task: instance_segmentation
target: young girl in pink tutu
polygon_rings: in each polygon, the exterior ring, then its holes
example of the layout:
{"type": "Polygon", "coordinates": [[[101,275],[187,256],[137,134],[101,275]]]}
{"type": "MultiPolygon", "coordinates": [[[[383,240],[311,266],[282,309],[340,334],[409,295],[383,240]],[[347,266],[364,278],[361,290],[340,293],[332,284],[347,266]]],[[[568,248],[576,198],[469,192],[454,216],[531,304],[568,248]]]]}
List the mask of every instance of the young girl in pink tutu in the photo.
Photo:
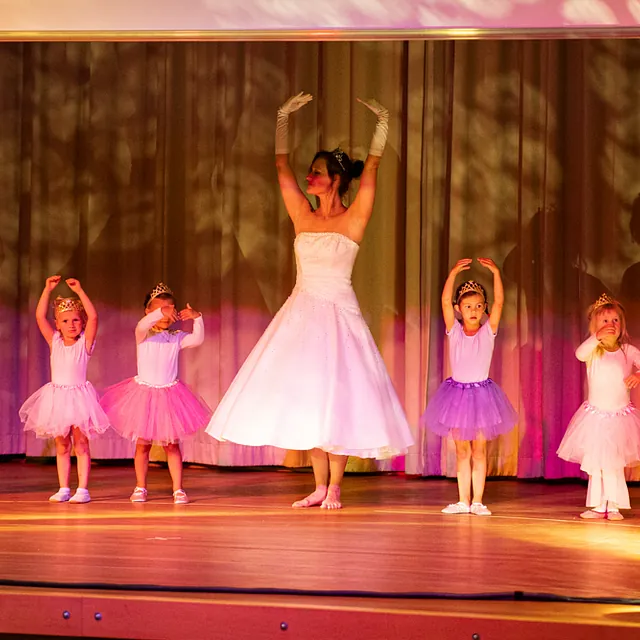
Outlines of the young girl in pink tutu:
{"type": "Polygon", "coordinates": [[[625,478],[624,467],[640,461],[640,415],[630,400],[630,389],[640,385],[640,351],[629,343],[624,312],[621,304],[604,294],[589,308],[589,325],[590,337],[577,348],[576,357],[587,365],[588,399],[578,410],[571,421],[557,451],[560,458],[581,464],[580,468],[589,474],[586,506],[592,508],[580,514],[583,519],[599,519],[620,520],[624,518],[619,510],[630,508],[630,500],[625,478]]]}
{"type": "Polygon", "coordinates": [[[182,382],[178,380],[178,358],[181,350],[201,345],[204,339],[204,325],[201,315],[188,306],[178,314],[173,293],[165,284],[159,283],[145,298],[145,314],[135,329],[138,375],[110,387],[102,397],[102,405],[110,419],[112,426],[124,437],[137,442],[134,460],[137,486],[129,499],[133,502],[147,502],[147,476],[151,444],[155,441],[164,447],[173,485],[173,498],[175,504],[185,504],[189,501],[182,485],[182,458],[179,441],[206,425],[211,415],[209,407],[182,382]],[[193,320],[193,333],[169,330],[170,326],[177,320],[193,320]]]}
{"type": "Polygon", "coordinates": [[[50,347],[51,382],[42,387],[27,399],[20,409],[20,418],[25,424],[25,431],[33,431],[38,438],[55,438],[57,469],[60,489],[48,499],[55,502],[88,503],[90,499],[88,484],[91,462],[90,457],[89,438],[106,430],[110,424],[99,403],[97,394],[90,382],[86,380],[87,365],[94,348],[99,316],[77,279],[67,279],[66,283],[79,298],[57,298],[54,302],[55,330],[47,319],[50,295],[61,280],[61,275],[48,277],[36,309],[36,319],[39,329],[50,347]],[[78,487],[76,493],[71,497],[70,480],[72,438],[77,459],[78,475],[78,487]]]}
{"type": "Polygon", "coordinates": [[[452,436],[456,446],[459,501],[444,508],[442,512],[446,514],[469,514],[488,516],[492,512],[482,503],[486,476],[486,441],[508,432],[517,423],[517,415],[503,391],[488,377],[497,331],[503,308],[504,296],[500,272],[492,260],[479,257],[478,262],[494,274],[494,302],[487,322],[480,324],[487,309],[487,295],[483,286],[473,281],[468,281],[459,286],[453,299],[452,295],[456,277],[461,272],[470,268],[471,259],[461,259],[452,269],[445,284],[441,300],[448,341],[448,348],[453,377],[446,379],[429,402],[421,423],[440,436],[452,436]],[[461,316],[461,321],[456,320],[456,312],[461,316]]]}

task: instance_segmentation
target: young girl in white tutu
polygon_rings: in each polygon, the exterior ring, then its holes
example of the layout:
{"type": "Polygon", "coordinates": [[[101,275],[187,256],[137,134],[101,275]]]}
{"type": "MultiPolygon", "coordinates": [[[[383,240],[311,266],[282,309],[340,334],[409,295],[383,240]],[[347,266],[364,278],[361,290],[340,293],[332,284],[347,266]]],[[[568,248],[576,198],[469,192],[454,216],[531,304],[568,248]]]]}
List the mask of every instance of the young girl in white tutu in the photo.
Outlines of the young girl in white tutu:
{"type": "Polygon", "coordinates": [[[39,438],[55,438],[57,469],[60,489],[48,499],[55,502],[88,503],[90,499],[88,484],[91,463],[88,439],[97,434],[103,433],[109,426],[109,421],[99,404],[97,393],[86,377],[88,361],[93,351],[98,325],[98,316],[92,303],[76,279],[67,279],[66,283],[79,298],[57,298],[54,302],[55,330],[46,317],[51,293],[61,281],[61,275],[48,277],[36,309],[36,319],[39,329],[50,347],[51,381],[28,398],[20,409],[20,418],[25,424],[25,431],[33,431],[39,438]],[[70,490],[70,476],[72,439],[77,459],[78,477],[78,489],[72,497],[70,490]]]}
{"type": "Polygon", "coordinates": [[[453,290],[457,274],[470,268],[471,259],[461,259],[452,269],[444,286],[441,302],[448,340],[448,347],[452,376],[445,380],[429,403],[420,423],[439,435],[453,437],[456,446],[459,501],[444,508],[442,512],[446,514],[469,514],[488,516],[492,512],[482,503],[486,477],[486,442],[511,430],[517,421],[517,414],[502,390],[488,377],[497,331],[503,308],[504,296],[500,272],[492,260],[479,257],[478,262],[493,273],[494,285],[494,302],[487,322],[480,324],[487,309],[487,295],[483,286],[473,281],[468,281],[459,286],[453,299],[453,290]],[[461,316],[461,321],[456,320],[456,312],[461,316]]]}
{"type": "Polygon", "coordinates": [[[211,415],[209,407],[182,382],[178,380],[178,358],[181,350],[201,345],[204,340],[204,327],[202,316],[188,305],[178,315],[173,291],[161,282],[147,295],[144,303],[145,315],[135,328],[138,374],[107,389],[101,402],[114,428],[124,437],[136,442],[134,463],[137,483],[130,500],[134,502],[147,502],[147,475],[152,441],[161,444],[165,450],[173,487],[173,499],[175,504],[185,504],[189,501],[182,485],[182,458],[179,441],[206,425],[211,415]],[[178,320],[193,320],[193,333],[170,330],[171,325],[178,320]]]}
{"type": "Polygon", "coordinates": [[[630,500],[625,478],[624,467],[640,461],[640,415],[630,400],[630,389],[640,385],[640,351],[629,343],[624,311],[620,304],[604,293],[589,309],[589,325],[590,337],[577,348],[576,357],[587,365],[588,399],[578,410],[571,421],[557,451],[560,458],[577,463],[589,476],[586,506],[592,508],[580,514],[582,518],[618,520],[624,519],[619,509],[630,509],[630,500]]]}
{"type": "Polygon", "coordinates": [[[291,450],[310,450],[316,490],[292,506],[337,509],[341,507],[340,488],[348,456],[385,458],[404,453],[413,442],[407,421],[380,354],[361,313],[351,282],[352,269],[373,208],[378,168],[387,137],[389,112],[375,101],[362,102],[378,119],[366,162],[353,161],[340,149],[316,153],[307,176],[307,193],[317,198],[318,207],[314,209],[298,184],[289,162],[288,116],[309,102],[312,96],[299,93],[278,109],[276,132],[276,164],[281,192],[296,233],[294,245],[297,268],[296,286],[243,365],[205,431],[218,439],[245,445],[269,445],[291,450]],[[349,208],[342,201],[352,179],[361,177],[360,189],[349,208]]]}

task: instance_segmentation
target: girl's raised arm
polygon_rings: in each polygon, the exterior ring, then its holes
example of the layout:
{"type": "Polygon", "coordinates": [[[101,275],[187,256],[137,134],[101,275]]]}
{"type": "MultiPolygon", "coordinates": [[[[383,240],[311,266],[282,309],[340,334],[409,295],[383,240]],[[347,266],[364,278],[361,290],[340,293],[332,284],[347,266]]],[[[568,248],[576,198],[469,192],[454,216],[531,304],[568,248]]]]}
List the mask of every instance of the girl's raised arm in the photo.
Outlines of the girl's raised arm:
{"type": "Polygon", "coordinates": [[[449,274],[444,286],[441,299],[443,316],[447,333],[451,331],[456,321],[455,315],[453,298],[455,281],[458,274],[463,271],[470,269],[471,259],[466,258],[458,261],[449,274]]]}
{"type": "Polygon", "coordinates": [[[61,275],[56,275],[47,278],[45,285],[37,305],[35,314],[37,324],[43,336],[49,345],[51,345],[55,329],[50,323],[47,317],[49,306],[49,302],[51,293],[59,283],[61,279],[61,275]]]}
{"type": "Polygon", "coordinates": [[[496,335],[503,310],[504,302],[504,290],[500,271],[496,264],[491,259],[483,258],[478,258],[478,262],[483,266],[491,271],[493,275],[493,294],[494,298],[489,317],[489,322],[492,332],[496,335]]]}
{"type": "Polygon", "coordinates": [[[66,283],[73,292],[77,294],[84,308],[87,318],[85,329],[84,328],[86,349],[89,354],[92,353],[98,329],[98,317],[97,312],[93,304],[77,279],[71,278],[66,280],[66,283]]]}

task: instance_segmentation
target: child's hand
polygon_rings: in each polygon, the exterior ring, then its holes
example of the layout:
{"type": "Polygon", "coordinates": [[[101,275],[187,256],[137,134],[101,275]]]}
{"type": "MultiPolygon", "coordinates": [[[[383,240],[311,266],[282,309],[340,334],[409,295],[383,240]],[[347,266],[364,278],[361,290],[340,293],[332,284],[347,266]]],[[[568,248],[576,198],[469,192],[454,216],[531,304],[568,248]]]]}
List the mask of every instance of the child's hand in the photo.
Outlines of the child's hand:
{"type": "Polygon", "coordinates": [[[611,324],[606,324],[599,329],[595,335],[598,340],[602,340],[604,337],[616,334],[616,328],[611,324]]]}
{"type": "Polygon", "coordinates": [[[58,285],[61,280],[61,276],[60,275],[56,275],[47,278],[46,281],[45,285],[45,289],[49,291],[50,293],[58,285]]]}
{"type": "Polygon", "coordinates": [[[636,373],[629,376],[629,377],[624,380],[625,384],[629,389],[633,389],[640,385],[640,373],[636,373]]]}
{"type": "Polygon", "coordinates": [[[164,317],[169,319],[173,322],[176,322],[179,318],[174,305],[166,305],[160,308],[164,317]]]}
{"type": "Polygon", "coordinates": [[[66,283],[73,292],[78,293],[82,290],[81,284],[80,284],[79,280],[72,278],[66,279],[66,283]]]}
{"type": "Polygon", "coordinates": [[[470,264],[472,263],[472,259],[466,258],[458,261],[451,270],[450,275],[456,275],[462,271],[470,269],[470,264]]]}
{"type": "Polygon", "coordinates": [[[188,302],[186,308],[179,313],[179,319],[182,321],[188,320],[192,320],[201,316],[202,314],[192,309],[188,302]]]}
{"type": "Polygon", "coordinates": [[[499,273],[499,269],[495,263],[491,259],[485,258],[477,258],[477,261],[484,267],[490,270],[494,274],[499,273]]]}

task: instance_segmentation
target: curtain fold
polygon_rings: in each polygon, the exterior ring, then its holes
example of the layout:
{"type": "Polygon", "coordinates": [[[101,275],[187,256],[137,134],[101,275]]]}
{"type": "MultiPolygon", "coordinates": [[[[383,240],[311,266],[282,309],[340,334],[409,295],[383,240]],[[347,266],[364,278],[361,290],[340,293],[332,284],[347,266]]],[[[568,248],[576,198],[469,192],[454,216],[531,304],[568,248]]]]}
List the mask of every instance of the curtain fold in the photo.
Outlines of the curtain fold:
{"type": "MultiPolygon", "coordinates": [[[[461,257],[492,257],[504,272],[506,303],[492,366],[492,376],[504,389],[521,416],[515,431],[489,444],[490,475],[557,478],[580,475],[577,466],[560,461],[554,453],[568,422],[584,397],[585,371],[572,353],[586,334],[585,308],[604,291],[620,297],[627,307],[630,332],[640,340],[640,251],[640,180],[636,169],[640,146],[640,44],[631,40],[569,41],[205,43],[0,43],[0,360],[0,454],[53,455],[52,444],[24,436],[16,412],[24,399],[49,379],[48,349],[32,317],[46,276],[56,273],[79,278],[100,312],[100,333],[88,376],[99,390],[135,373],[134,326],[142,314],[144,294],[160,279],[173,288],[181,306],[188,302],[205,315],[205,345],[182,354],[181,377],[215,407],[240,366],[294,285],[293,230],[280,198],[273,160],[274,116],[278,105],[296,91],[311,92],[315,100],[292,117],[293,165],[301,183],[316,149],[341,147],[354,157],[365,158],[375,119],[355,98],[375,97],[392,111],[389,140],[381,167],[375,210],[354,271],[354,287],[418,441],[406,457],[380,463],[350,460],[349,470],[402,469],[413,475],[455,475],[453,444],[418,429],[418,421],[429,397],[449,371],[439,295],[450,266],[461,257]]],[[[307,465],[307,454],[218,443],[201,432],[183,444],[185,460],[216,465],[307,465]]],[[[130,457],[133,445],[110,433],[91,444],[95,458],[130,457]]],[[[469,275],[491,288],[490,274],[477,264],[469,275]]],[[[638,467],[628,477],[640,479],[638,467]]]]}

